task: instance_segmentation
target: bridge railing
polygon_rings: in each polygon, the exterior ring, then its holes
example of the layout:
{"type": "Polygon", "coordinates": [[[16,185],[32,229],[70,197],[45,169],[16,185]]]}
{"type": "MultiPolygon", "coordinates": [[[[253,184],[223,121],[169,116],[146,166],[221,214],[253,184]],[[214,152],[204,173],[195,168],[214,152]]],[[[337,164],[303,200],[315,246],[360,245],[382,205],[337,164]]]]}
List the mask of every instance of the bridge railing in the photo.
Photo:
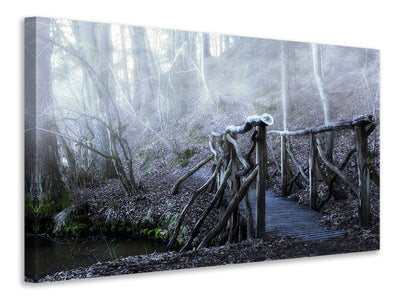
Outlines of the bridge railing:
{"type": "Polygon", "coordinates": [[[376,120],[372,115],[366,114],[347,121],[339,122],[293,131],[268,131],[272,134],[278,134],[280,137],[280,153],[281,159],[279,167],[272,148],[270,150],[275,163],[281,174],[281,180],[282,194],[286,196],[289,194],[296,179],[301,176],[307,182],[309,189],[309,204],[311,209],[319,210],[331,197],[335,180],[339,177],[350,189],[354,193],[358,200],[359,212],[359,221],[361,226],[368,227],[370,223],[370,173],[376,180],[377,176],[373,171],[373,167],[368,158],[368,137],[373,131],[376,125],[376,120]],[[344,130],[349,129],[354,132],[355,140],[355,146],[347,154],[340,166],[336,166],[326,155],[322,148],[322,143],[318,136],[320,133],[344,130]],[[309,136],[309,152],[308,165],[304,167],[299,163],[291,149],[289,138],[296,136],[309,136]],[[354,183],[347,177],[343,171],[350,158],[355,152],[357,156],[358,184],[354,183]],[[319,200],[317,189],[317,174],[319,173],[323,180],[328,186],[328,191],[325,197],[319,200]],[[329,179],[323,175],[318,161],[318,156],[333,175],[329,179]],[[298,170],[297,174],[289,178],[290,168],[289,157],[298,170]]]}
{"type": "Polygon", "coordinates": [[[273,124],[273,118],[268,114],[263,115],[248,117],[242,126],[227,126],[223,132],[211,132],[209,139],[211,155],[192,168],[174,184],[170,194],[177,194],[181,183],[209,162],[213,160],[212,175],[200,188],[196,189],[178,217],[175,228],[167,248],[168,249],[175,243],[185,216],[189,208],[201,193],[212,187],[217,186],[214,196],[204,210],[191,231],[191,235],[180,251],[190,249],[206,218],[213,209],[218,205],[220,212],[219,220],[212,230],[207,233],[199,243],[198,247],[204,247],[223,230],[227,230],[227,235],[230,242],[252,237],[254,229],[256,238],[261,238],[265,232],[265,185],[268,177],[267,162],[268,153],[278,169],[270,177],[277,171],[281,172],[282,193],[287,196],[297,178],[302,177],[308,183],[310,208],[318,210],[330,197],[335,180],[339,177],[348,185],[359,201],[360,224],[366,228],[370,222],[370,176],[371,170],[368,158],[368,137],[377,125],[372,115],[363,115],[348,121],[333,123],[295,131],[268,131],[269,134],[278,134],[280,138],[281,151],[279,164],[272,147],[267,141],[266,127],[273,124]],[[353,130],[356,142],[355,147],[350,150],[338,168],[325,154],[318,134],[347,129],[353,130]],[[302,167],[292,151],[289,138],[294,136],[308,136],[309,141],[308,166],[302,167]],[[318,159],[320,158],[333,175],[328,178],[323,178],[328,185],[328,192],[326,198],[318,202],[317,185],[317,173],[323,177],[318,159]],[[351,180],[347,178],[343,170],[354,153],[357,153],[358,184],[354,184],[351,180]],[[250,185],[256,180],[256,219],[254,224],[247,195],[250,185]],[[247,154],[243,155],[237,141],[238,135],[251,132],[251,147],[247,154]],[[239,203],[244,199],[246,214],[246,233],[242,230],[243,217],[239,212],[239,203]],[[299,172],[290,179],[289,157],[299,172]],[[255,163],[251,160],[255,149],[255,163]]]}
{"type": "Polygon", "coordinates": [[[273,124],[273,118],[268,113],[260,116],[250,116],[242,126],[227,126],[223,132],[212,132],[209,137],[209,143],[211,155],[195,166],[177,181],[171,190],[171,194],[176,194],[181,183],[210,161],[214,162],[212,175],[202,186],[193,192],[192,196],[179,215],[174,232],[167,246],[167,250],[173,245],[177,237],[184,218],[188,210],[200,193],[204,192],[209,186],[217,186],[215,194],[193,228],[190,238],[186,242],[181,251],[190,249],[194,240],[207,216],[215,206],[219,207],[220,214],[218,223],[206,235],[199,244],[198,248],[207,246],[214,237],[228,227],[228,238],[230,242],[242,240],[244,237],[249,238],[253,236],[253,229],[257,238],[261,238],[265,232],[265,185],[267,173],[266,166],[266,127],[273,124]],[[255,225],[253,221],[247,196],[250,185],[255,179],[256,183],[256,198],[257,204],[255,225]],[[247,154],[243,155],[237,141],[237,135],[251,132],[251,147],[247,154]],[[239,204],[244,198],[247,217],[246,215],[246,233],[240,225],[243,218],[239,212],[239,204]],[[255,163],[251,161],[251,157],[255,149],[255,163]]]}

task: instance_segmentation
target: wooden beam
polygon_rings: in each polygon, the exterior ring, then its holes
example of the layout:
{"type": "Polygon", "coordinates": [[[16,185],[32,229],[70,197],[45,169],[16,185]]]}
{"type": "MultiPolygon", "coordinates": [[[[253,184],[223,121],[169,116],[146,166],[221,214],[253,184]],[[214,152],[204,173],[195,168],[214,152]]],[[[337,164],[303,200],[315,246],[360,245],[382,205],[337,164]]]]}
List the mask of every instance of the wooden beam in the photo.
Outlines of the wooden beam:
{"type": "Polygon", "coordinates": [[[310,128],[306,128],[302,130],[292,131],[268,131],[271,133],[279,134],[283,136],[296,136],[309,134],[313,134],[330,131],[335,130],[344,129],[348,129],[352,128],[356,126],[361,126],[370,124],[375,122],[375,118],[369,114],[359,116],[352,119],[352,120],[340,122],[335,122],[328,124],[314,127],[310,128]]]}
{"type": "MultiPolygon", "coordinates": [[[[231,155],[231,157],[235,156],[240,162],[243,166],[243,169],[239,170],[236,165],[236,168],[235,173],[231,173],[238,177],[240,176],[247,175],[247,174],[251,167],[249,163],[247,161],[243,156],[238,145],[236,141],[230,134],[226,134],[226,138],[228,141],[233,147],[231,155]]],[[[237,162],[234,163],[237,165],[237,162]]]]}
{"type": "MultiPolygon", "coordinates": [[[[232,163],[231,172],[231,190],[232,198],[234,197],[239,189],[240,185],[240,177],[237,176],[238,166],[238,157],[237,153],[240,153],[240,150],[235,148],[234,146],[229,146],[231,154],[230,155],[232,163]]],[[[230,226],[228,241],[231,243],[235,241],[237,237],[237,233],[239,216],[238,217],[239,213],[238,207],[236,207],[233,212],[229,222],[230,226]]],[[[231,137],[228,133],[226,136],[228,140],[229,142],[230,140],[228,137],[231,137]]],[[[235,141],[231,138],[231,142],[235,141]]]]}
{"type": "MultiPolygon", "coordinates": [[[[240,202],[248,192],[249,187],[252,182],[255,178],[259,171],[259,167],[257,165],[256,167],[245,180],[239,190],[233,198],[224,213],[223,217],[219,222],[212,230],[208,232],[199,245],[198,248],[202,248],[207,246],[211,240],[213,238],[223,230],[224,230],[229,219],[234,210],[239,204],[240,202]]],[[[265,231],[265,225],[264,228],[265,231]]]]}
{"type": "Polygon", "coordinates": [[[255,234],[256,238],[260,238],[264,235],[265,231],[265,167],[266,137],[266,126],[259,125],[261,126],[256,126],[257,135],[256,144],[256,165],[258,166],[258,170],[256,183],[256,199],[257,203],[256,218],[256,223],[255,234]]]}
{"type": "Polygon", "coordinates": [[[197,222],[196,223],[192,231],[192,233],[189,239],[180,251],[180,252],[188,250],[191,246],[195,237],[196,237],[200,230],[200,228],[209,214],[213,208],[223,195],[224,192],[227,185],[227,182],[229,177],[231,173],[232,160],[231,159],[224,173],[224,177],[213,198],[207,207],[203,212],[201,216],[197,222]]]}
{"type": "Polygon", "coordinates": [[[281,137],[281,172],[282,196],[287,196],[287,191],[288,191],[287,187],[288,183],[288,171],[287,164],[288,166],[287,155],[286,143],[287,137],[283,135],[281,137]]]}
{"type": "Polygon", "coordinates": [[[167,251],[174,243],[178,235],[184,218],[189,208],[200,194],[204,192],[209,185],[214,181],[219,171],[221,164],[221,159],[219,159],[218,164],[214,171],[214,172],[210,178],[198,189],[194,191],[190,200],[185,206],[179,215],[176,224],[173,234],[169,242],[166,247],[167,251]]]}
{"type": "Polygon", "coordinates": [[[321,143],[318,138],[317,141],[317,146],[318,152],[321,158],[327,167],[335,173],[348,185],[355,195],[359,198],[359,190],[346,176],[342,171],[327,159],[321,145],[321,143]]]}
{"type": "Polygon", "coordinates": [[[219,133],[215,132],[210,133],[215,136],[221,136],[228,133],[235,133],[240,134],[245,133],[249,131],[255,126],[268,126],[273,125],[274,121],[272,116],[267,113],[264,114],[260,116],[251,116],[247,118],[245,124],[240,126],[230,125],[226,127],[224,132],[219,133]]]}
{"type": "Polygon", "coordinates": [[[296,159],[293,152],[291,150],[290,143],[288,143],[287,151],[289,154],[293,162],[298,169],[301,174],[308,184],[309,180],[309,179],[301,165],[296,159]]]}
{"type": "Polygon", "coordinates": [[[366,126],[356,126],[354,130],[356,137],[357,159],[358,166],[359,188],[359,222],[362,227],[368,227],[370,224],[370,174],[368,166],[368,146],[367,142],[368,134],[366,126]]]}
{"type": "Polygon", "coordinates": [[[178,189],[180,184],[185,180],[188,178],[199,169],[207,163],[214,158],[214,154],[211,154],[211,155],[199,163],[191,169],[183,176],[176,182],[171,190],[171,195],[177,194],[178,189]]]}
{"type": "Polygon", "coordinates": [[[310,209],[316,210],[317,206],[317,200],[316,179],[316,153],[317,153],[314,134],[310,134],[310,140],[309,161],[309,203],[310,209]]]}

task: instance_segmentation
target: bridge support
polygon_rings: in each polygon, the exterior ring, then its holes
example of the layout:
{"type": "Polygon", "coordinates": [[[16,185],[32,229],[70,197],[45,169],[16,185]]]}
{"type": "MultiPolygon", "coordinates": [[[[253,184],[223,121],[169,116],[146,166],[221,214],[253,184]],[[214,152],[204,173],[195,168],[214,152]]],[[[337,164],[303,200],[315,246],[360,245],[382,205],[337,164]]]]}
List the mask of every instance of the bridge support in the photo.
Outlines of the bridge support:
{"type": "Polygon", "coordinates": [[[309,161],[309,203],[310,209],[315,210],[317,207],[317,199],[316,180],[316,161],[317,151],[316,146],[315,135],[314,134],[310,134],[310,140],[309,161]]]}
{"type": "Polygon", "coordinates": [[[356,138],[357,160],[358,166],[359,188],[359,222],[362,227],[368,227],[370,222],[370,174],[368,166],[368,146],[367,142],[368,136],[366,126],[355,126],[354,130],[356,138]]]}
{"type": "Polygon", "coordinates": [[[262,238],[265,233],[265,177],[266,163],[265,159],[266,149],[266,125],[260,125],[256,127],[257,136],[256,141],[256,164],[259,168],[256,181],[256,196],[257,206],[256,215],[256,219],[255,238],[262,238]]]}
{"type": "Polygon", "coordinates": [[[282,193],[281,191],[283,197],[287,196],[288,192],[288,168],[287,145],[287,138],[284,134],[281,137],[281,173],[282,193]]]}

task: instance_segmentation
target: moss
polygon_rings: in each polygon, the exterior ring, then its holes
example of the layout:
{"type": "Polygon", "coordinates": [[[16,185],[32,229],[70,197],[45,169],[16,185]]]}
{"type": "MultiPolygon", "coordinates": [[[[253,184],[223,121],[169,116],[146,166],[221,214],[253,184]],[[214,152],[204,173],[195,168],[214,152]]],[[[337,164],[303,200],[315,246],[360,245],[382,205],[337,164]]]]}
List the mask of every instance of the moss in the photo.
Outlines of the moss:
{"type": "Polygon", "coordinates": [[[182,159],[189,159],[197,152],[197,148],[192,148],[194,149],[187,149],[183,152],[182,159]]]}
{"type": "Polygon", "coordinates": [[[164,237],[162,234],[161,236],[162,228],[157,228],[155,231],[155,237],[159,239],[160,238],[164,238],[164,237]]]}
{"type": "MultiPolygon", "coordinates": [[[[139,234],[143,237],[155,238],[159,240],[166,240],[170,239],[176,225],[177,218],[179,217],[179,213],[174,213],[168,212],[159,217],[155,216],[150,208],[149,210],[145,211],[140,219],[130,220],[123,218],[123,216],[119,216],[110,220],[109,223],[105,222],[105,217],[101,219],[90,219],[87,214],[74,214],[73,212],[66,217],[64,225],[53,229],[53,233],[60,236],[81,236],[97,234],[130,235],[134,233],[139,234]]],[[[186,240],[190,233],[189,227],[184,224],[181,228],[177,238],[178,243],[183,244],[186,240]]]]}
{"type": "Polygon", "coordinates": [[[180,164],[181,167],[183,168],[187,166],[188,165],[188,161],[186,160],[181,163],[180,164]]]}
{"type": "Polygon", "coordinates": [[[47,233],[52,232],[54,228],[53,216],[57,213],[63,210],[69,206],[69,200],[70,196],[65,190],[61,190],[56,192],[52,191],[43,196],[38,203],[33,203],[32,197],[28,194],[25,198],[24,215],[25,213],[25,228],[26,232],[47,233]]]}

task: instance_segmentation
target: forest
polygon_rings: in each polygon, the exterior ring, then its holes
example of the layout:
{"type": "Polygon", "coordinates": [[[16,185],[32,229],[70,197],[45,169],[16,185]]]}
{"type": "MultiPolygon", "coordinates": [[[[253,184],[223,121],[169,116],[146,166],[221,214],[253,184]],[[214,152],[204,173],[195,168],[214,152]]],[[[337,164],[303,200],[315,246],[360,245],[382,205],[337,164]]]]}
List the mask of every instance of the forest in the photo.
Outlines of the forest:
{"type": "Polygon", "coordinates": [[[200,32],[43,18],[27,18],[25,24],[25,281],[51,281],[256,261],[374,250],[379,249],[379,184],[380,162],[379,116],[380,110],[380,55],[379,50],[275,40],[200,32]],[[258,213],[250,203],[250,190],[266,191],[299,207],[318,213],[320,222],[315,226],[339,233],[323,239],[309,239],[280,232],[264,232],[269,223],[256,227],[258,213]],[[42,263],[35,260],[35,251],[47,251],[43,255],[57,257],[64,250],[68,256],[57,270],[40,269],[42,263]],[[120,255],[118,240],[151,243],[136,253],[125,244],[124,253],[120,255]],[[254,133],[243,125],[259,119],[265,123],[254,125],[254,133]],[[260,141],[259,127],[265,128],[265,137],[260,141]],[[62,250],[53,245],[62,245],[70,247],[62,250]],[[70,254],[79,247],[80,255],[70,254]]]}

